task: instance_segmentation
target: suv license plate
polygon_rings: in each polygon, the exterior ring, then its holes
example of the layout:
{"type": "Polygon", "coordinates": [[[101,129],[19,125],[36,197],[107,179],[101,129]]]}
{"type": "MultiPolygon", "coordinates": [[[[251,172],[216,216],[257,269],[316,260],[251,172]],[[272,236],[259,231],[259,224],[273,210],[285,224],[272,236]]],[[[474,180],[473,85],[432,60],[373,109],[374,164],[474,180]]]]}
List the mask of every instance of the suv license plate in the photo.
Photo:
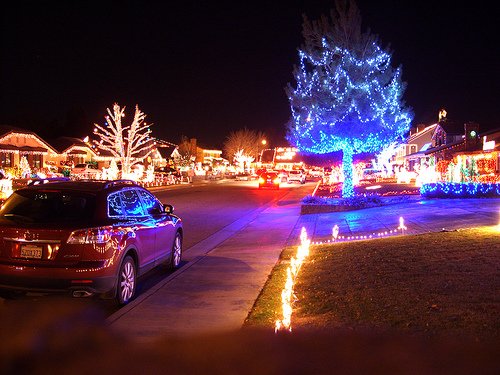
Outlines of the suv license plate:
{"type": "Polygon", "coordinates": [[[21,247],[21,257],[28,258],[41,259],[42,257],[42,248],[41,246],[31,245],[24,245],[22,246],[21,247]]]}

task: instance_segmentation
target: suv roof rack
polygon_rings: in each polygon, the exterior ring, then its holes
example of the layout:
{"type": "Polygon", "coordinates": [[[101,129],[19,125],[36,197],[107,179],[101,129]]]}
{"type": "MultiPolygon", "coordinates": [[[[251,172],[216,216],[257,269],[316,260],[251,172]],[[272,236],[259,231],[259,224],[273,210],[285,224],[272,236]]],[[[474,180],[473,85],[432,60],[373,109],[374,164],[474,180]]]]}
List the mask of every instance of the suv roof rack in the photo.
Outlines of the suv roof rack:
{"type": "Polygon", "coordinates": [[[134,186],[138,186],[138,184],[134,181],[132,180],[123,179],[119,180],[115,180],[107,182],[104,186],[105,189],[108,188],[115,186],[120,186],[127,185],[134,186]]]}

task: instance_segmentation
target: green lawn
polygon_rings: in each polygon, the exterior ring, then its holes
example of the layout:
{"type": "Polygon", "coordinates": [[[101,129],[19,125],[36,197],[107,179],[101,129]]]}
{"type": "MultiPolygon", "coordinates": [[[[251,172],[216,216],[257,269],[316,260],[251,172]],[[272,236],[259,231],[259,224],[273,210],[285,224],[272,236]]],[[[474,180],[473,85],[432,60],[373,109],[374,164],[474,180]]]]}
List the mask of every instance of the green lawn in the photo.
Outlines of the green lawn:
{"type": "MultiPolygon", "coordinates": [[[[400,332],[423,336],[453,335],[472,336],[478,338],[498,338],[500,334],[500,229],[490,227],[449,232],[443,232],[409,236],[399,236],[381,239],[316,246],[311,246],[311,253],[300,270],[294,290],[297,298],[292,317],[292,327],[294,331],[313,329],[329,329],[370,330],[386,332],[400,332]]],[[[276,319],[280,317],[281,311],[280,293],[285,281],[285,273],[290,257],[295,254],[296,248],[286,248],[269,278],[246,322],[247,327],[268,327],[272,330],[276,319]]]]}

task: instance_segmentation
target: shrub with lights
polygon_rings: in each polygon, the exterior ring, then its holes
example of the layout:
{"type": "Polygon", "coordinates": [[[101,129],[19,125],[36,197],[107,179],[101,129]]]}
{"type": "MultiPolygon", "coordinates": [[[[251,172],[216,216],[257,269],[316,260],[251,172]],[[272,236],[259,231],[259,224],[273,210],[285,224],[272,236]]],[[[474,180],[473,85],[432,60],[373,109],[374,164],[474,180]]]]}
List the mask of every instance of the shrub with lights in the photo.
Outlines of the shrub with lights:
{"type": "Polygon", "coordinates": [[[21,173],[21,178],[30,178],[32,173],[31,168],[26,157],[27,156],[22,156],[20,160],[20,164],[19,166],[21,173]]]}
{"type": "Polygon", "coordinates": [[[391,65],[391,54],[379,46],[376,37],[367,32],[361,33],[361,19],[359,11],[354,3],[345,8],[337,1],[336,12],[332,11],[331,22],[325,17],[312,22],[305,18],[303,32],[305,43],[299,52],[299,66],[294,70],[295,87],[289,84],[287,92],[291,108],[291,118],[288,125],[287,139],[303,153],[321,154],[342,151],[342,163],[344,178],[342,196],[348,197],[354,196],[353,175],[353,156],[363,152],[376,153],[395,142],[403,139],[409,130],[412,119],[411,110],[405,107],[402,101],[402,96],[405,86],[401,79],[401,68],[393,69],[391,65]]]}

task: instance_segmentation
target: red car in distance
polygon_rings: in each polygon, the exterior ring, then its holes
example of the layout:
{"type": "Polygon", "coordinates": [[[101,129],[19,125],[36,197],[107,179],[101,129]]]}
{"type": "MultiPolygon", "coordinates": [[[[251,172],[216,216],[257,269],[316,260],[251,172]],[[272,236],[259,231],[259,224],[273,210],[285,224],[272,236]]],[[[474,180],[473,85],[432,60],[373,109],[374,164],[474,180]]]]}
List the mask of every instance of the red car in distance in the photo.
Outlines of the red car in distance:
{"type": "Polygon", "coordinates": [[[265,171],[267,172],[262,172],[259,176],[258,181],[259,185],[259,189],[262,188],[270,188],[279,189],[280,184],[280,180],[281,180],[279,176],[276,172],[271,172],[265,171]]]}

